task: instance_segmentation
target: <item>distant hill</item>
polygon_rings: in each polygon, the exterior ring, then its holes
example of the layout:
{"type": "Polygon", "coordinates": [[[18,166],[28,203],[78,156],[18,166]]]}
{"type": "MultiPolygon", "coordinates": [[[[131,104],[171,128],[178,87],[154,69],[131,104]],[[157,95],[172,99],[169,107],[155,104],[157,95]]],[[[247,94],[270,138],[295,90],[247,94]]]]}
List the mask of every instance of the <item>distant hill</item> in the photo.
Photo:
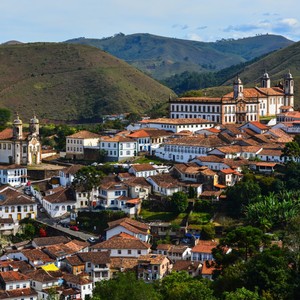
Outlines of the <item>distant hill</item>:
{"type": "Polygon", "coordinates": [[[78,38],[66,41],[67,43],[91,45],[108,52],[113,55],[122,59],[155,78],[160,80],[186,71],[193,72],[198,72],[217,71],[227,67],[241,63],[270,52],[290,45],[294,42],[278,35],[263,35],[235,40],[231,39],[208,43],[157,36],[149,34],[139,34],[125,35],[121,33],[112,37],[100,39],[78,38]]]}
{"type": "Polygon", "coordinates": [[[104,114],[127,112],[137,112],[141,113],[163,102],[167,102],[172,91],[121,60],[94,47],[82,45],[75,45],[60,43],[34,43],[30,44],[10,45],[0,45],[0,106],[9,108],[14,112],[18,111],[22,117],[24,121],[35,111],[39,119],[50,120],[83,122],[97,120],[104,114]]]}

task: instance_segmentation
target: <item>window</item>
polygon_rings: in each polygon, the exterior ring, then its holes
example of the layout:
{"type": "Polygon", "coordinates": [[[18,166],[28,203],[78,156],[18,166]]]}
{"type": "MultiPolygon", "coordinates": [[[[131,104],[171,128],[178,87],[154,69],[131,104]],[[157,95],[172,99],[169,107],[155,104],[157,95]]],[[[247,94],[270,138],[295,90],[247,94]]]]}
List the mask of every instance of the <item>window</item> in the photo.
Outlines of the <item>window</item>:
{"type": "Polygon", "coordinates": [[[141,254],[141,250],[138,250],[138,254],[141,254]]]}
{"type": "Polygon", "coordinates": [[[121,250],[118,250],[118,254],[121,254],[121,250]]]}
{"type": "Polygon", "coordinates": [[[130,250],[128,250],[128,254],[132,254],[132,251],[130,250]]]}

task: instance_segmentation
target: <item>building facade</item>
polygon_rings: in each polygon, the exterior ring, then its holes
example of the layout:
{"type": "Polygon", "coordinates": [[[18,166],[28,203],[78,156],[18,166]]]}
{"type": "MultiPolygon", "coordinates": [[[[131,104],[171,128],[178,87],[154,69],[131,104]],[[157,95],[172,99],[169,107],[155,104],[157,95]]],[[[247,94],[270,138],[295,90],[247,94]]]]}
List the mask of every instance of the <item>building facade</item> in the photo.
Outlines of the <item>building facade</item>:
{"type": "Polygon", "coordinates": [[[244,88],[242,81],[238,76],[233,84],[233,91],[219,98],[201,97],[185,97],[173,99],[169,98],[170,112],[170,117],[174,119],[183,118],[202,118],[214,122],[225,124],[241,124],[248,121],[258,121],[260,116],[273,116],[279,113],[281,106],[294,106],[294,81],[290,72],[284,76],[283,84],[272,88],[268,73],[264,73],[261,79],[261,87],[244,88]]]}
{"type": "Polygon", "coordinates": [[[9,164],[26,164],[30,165],[35,164],[41,164],[41,146],[39,136],[39,120],[34,116],[30,119],[29,126],[29,132],[23,132],[23,124],[18,114],[16,118],[13,122],[13,128],[7,128],[0,132],[0,163],[9,164]]]}

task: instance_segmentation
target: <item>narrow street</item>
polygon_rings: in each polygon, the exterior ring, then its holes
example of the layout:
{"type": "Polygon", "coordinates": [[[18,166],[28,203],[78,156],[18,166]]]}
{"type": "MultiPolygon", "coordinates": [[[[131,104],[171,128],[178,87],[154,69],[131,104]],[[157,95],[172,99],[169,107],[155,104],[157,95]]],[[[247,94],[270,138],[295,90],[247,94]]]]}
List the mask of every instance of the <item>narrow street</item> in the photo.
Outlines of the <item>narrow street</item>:
{"type": "Polygon", "coordinates": [[[97,240],[98,240],[98,236],[93,235],[93,234],[81,232],[82,231],[75,231],[57,224],[55,220],[51,219],[44,213],[38,212],[38,215],[36,219],[37,222],[50,226],[58,230],[74,237],[80,239],[86,242],[89,237],[93,237],[97,240]]]}

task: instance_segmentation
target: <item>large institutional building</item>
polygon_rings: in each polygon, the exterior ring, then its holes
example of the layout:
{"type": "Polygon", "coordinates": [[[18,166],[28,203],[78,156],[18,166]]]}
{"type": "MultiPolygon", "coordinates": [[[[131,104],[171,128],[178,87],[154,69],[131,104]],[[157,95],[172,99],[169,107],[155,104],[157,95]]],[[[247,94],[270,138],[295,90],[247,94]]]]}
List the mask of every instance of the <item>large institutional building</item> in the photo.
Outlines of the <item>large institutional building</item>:
{"type": "Polygon", "coordinates": [[[19,165],[22,164],[26,165],[37,164],[41,163],[41,146],[39,138],[39,121],[35,116],[30,120],[29,125],[29,132],[23,132],[23,124],[18,115],[13,122],[13,128],[7,128],[0,132],[0,163],[9,164],[15,164],[19,165]]]}
{"type": "Polygon", "coordinates": [[[241,80],[238,75],[233,84],[233,91],[219,98],[199,97],[183,97],[169,100],[171,118],[202,118],[214,122],[225,124],[240,124],[249,121],[258,121],[261,116],[274,116],[280,112],[280,107],[285,106],[294,107],[294,81],[290,72],[285,75],[283,84],[275,87],[271,87],[271,82],[268,73],[264,73],[261,79],[261,87],[244,88],[241,80]]]}

